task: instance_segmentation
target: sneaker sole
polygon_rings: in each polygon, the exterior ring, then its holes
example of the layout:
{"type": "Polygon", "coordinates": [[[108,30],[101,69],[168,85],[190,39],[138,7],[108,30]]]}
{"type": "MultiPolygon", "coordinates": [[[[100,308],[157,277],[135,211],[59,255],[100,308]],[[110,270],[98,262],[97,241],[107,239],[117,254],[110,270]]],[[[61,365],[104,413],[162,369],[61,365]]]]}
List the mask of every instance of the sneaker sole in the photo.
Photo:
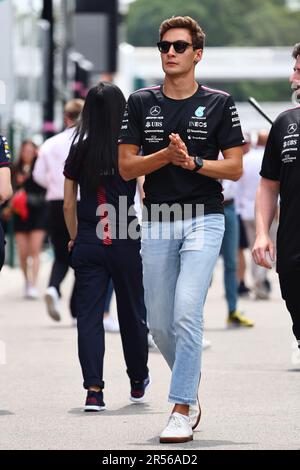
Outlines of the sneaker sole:
{"type": "Polygon", "coordinates": [[[178,437],[160,438],[160,443],[181,443],[188,442],[193,440],[193,435],[185,437],[178,437]]]}
{"type": "Polygon", "coordinates": [[[87,405],[86,407],[85,405],[84,412],[97,412],[102,411],[106,409],[106,406],[102,407],[93,405],[87,405]]]}
{"type": "Polygon", "coordinates": [[[59,312],[54,308],[54,302],[52,296],[48,294],[45,294],[45,300],[47,307],[47,311],[50,317],[55,321],[60,321],[61,319],[59,312]]]}
{"type": "Polygon", "coordinates": [[[130,395],[129,398],[129,400],[133,403],[143,403],[145,400],[145,395],[148,388],[151,384],[152,380],[151,382],[151,377],[149,374],[149,382],[145,388],[144,394],[143,397],[139,398],[135,398],[130,395]]]}

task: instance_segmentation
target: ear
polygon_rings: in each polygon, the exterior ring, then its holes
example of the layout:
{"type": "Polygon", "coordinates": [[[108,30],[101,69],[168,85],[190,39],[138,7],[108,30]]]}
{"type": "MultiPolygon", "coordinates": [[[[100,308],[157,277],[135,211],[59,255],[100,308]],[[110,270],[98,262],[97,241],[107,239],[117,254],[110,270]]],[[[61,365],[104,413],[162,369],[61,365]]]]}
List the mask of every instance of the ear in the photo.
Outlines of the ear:
{"type": "Polygon", "coordinates": [[[194,60],[195,64],[196,64],[201,61],[203,53],[203,49],[197,49],[195,52],[195,58],[194,60]]]}

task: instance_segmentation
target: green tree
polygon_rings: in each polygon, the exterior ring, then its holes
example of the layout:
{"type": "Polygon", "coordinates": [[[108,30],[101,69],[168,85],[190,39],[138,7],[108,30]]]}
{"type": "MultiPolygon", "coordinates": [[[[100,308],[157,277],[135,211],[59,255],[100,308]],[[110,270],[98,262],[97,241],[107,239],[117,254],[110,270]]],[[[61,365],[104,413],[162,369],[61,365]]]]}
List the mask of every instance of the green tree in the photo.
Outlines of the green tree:
{"type": "Polygon", "coordinates": [[[292,12],[287,8],[284,0],[201,0],[170,0],[166,1],[158,0],[138,0],[130,5],[127,21],[128,35],[128,42],[136,46],[152,46],[158,41],[158,27],[163,20],[174,15],[189,15],[196,19],[203,28],[207,36],[206,45],[211,46],[279,46],[290,45],[296,42],[299,36],[300,12],[292,12]]]}

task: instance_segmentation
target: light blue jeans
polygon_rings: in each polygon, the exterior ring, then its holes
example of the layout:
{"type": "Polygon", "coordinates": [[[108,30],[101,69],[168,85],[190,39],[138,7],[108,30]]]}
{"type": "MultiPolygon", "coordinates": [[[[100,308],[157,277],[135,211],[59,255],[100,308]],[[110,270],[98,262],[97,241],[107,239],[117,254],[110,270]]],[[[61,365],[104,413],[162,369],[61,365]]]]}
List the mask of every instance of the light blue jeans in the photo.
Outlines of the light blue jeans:
{"type": "Polygon", "coordinates": [[[238,290],[237,282],[237,273],[239,238],[239,225],[234,203],[224,207],[225,223],[225,230],[221,250],[221,255],[223,256],[224,264],[224,277],[225,293],[229,312],[235,311],[237,306],[237,288],[238,290]]]}
{"type": "Polygon", "coordinates": [[[142,247],[141,252],[143,264],[143,278],[145,293],[145,297],[149,326],[155,342],[168,364],[172,372],[169,400],[172,403],[193,405],[197,403],[197,395],[201,371],[202,340],[203,334],[203,308],[215,265],[220,251],[224,230],[224,216],[220,214],[210,214],[200,217],[171,223],[163,222],[144,222],[142,226],[142,247]],[[171,236],[167,239],[162,239],[161,232],[167,233],[170,227],[171,236]],[[155,234],[160,233],[159,239],[151,239],[150,231],[155,234]]]}

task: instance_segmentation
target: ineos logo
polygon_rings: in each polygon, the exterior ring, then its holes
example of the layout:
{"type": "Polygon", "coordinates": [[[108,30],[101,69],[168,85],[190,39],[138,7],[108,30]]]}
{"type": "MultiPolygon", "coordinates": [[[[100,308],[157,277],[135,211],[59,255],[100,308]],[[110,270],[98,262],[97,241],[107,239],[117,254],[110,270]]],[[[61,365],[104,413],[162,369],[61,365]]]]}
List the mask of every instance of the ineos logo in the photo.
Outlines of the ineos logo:
{"type": "Polygon", "coordinates": [[[160,115],[161,111],[161,108],[158,106],[153,106],[150,110],[150,115],[152,116],[156,116],[160,115]]]}

